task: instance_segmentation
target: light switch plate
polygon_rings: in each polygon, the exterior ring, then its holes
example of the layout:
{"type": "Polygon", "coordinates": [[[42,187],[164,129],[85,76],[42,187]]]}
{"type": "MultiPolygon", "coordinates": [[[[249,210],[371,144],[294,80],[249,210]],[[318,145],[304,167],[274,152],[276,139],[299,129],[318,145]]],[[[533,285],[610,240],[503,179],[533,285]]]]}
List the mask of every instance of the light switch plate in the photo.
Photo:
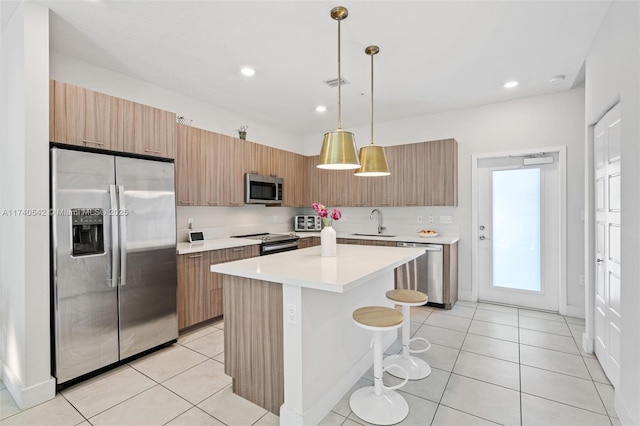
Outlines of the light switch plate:
{"type": "Polygon", "coordinates": [[[452,223],[452,216],[440,216],[440,218],[439,220],[441,224],[448,224],[452,223]]]}

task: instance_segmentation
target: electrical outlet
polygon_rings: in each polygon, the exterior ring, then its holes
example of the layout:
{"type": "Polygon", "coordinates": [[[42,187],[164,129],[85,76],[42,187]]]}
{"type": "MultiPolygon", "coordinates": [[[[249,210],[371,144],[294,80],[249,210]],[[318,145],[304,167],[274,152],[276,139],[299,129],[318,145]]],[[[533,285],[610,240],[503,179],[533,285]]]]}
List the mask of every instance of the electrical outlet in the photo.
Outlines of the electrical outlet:
{"type": "Polygon", "coordinates": [[[418,215],[417,218],[417,223],[422,223],[423,219],[424,218],[420,215],[418,215]]]}
{"type": "Polygon", "coordinates": [[[433,215],[429,215],[428,220],[429,223],[432,224],[434,223],[434,220],[433,215]]]}
{"type": "Polygon", "coordinates": [[[287,322],[290,324],[297,324],[297,308],[295,304],[288,304],[287,307],[287,322]]]}
{"type": "Polygon", "coordinates": [[[452,223],[452,216],[440,216],[439,221],[442,224],[448,224],[452,223]]]}
{"type": "Polygon", "coordinates": [[[580,275],[579,278],[579,285],[584,286],[585,284],[585,277],[584,275],[580,275]]]}
{"type": "Polygon", "coordinates": [[[188,229],[193,229],[193,218],[188,218],[188,229]]]}

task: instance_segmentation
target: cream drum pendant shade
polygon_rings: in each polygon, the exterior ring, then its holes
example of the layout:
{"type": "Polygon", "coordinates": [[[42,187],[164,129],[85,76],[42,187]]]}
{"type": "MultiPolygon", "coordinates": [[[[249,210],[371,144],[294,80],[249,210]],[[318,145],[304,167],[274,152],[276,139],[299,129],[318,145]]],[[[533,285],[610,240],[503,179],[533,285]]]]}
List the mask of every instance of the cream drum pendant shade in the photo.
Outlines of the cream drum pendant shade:
{"type": "Polygon", "coordinates": [[[371,56],[371,141],[369,145],[360,149],[359,158],[360,166],[354,174],[357,176],[366,176],[373,177],[390,175],[388,164],[384,148],[379,146],[374,146],[373,127],[373,77],[373,56],[379,52],[379,47],[373,45],[365,48],[365,53],[371,56]]]}
{"type": "Polygon", "coordinates": [[[318,168],[342,170],[351,169],[357,169],[360,165],[358,159],[358,153],[354,135],[350,132],[343,131],[341,127],[341,75],[340,60],[341,28],[340,24],[348,15],[348,11],[345,7],[339,6],[332,9],[330,14],[332,18],[338,22],[338,126],[336,131],[325,133],[319,160],[318,168]]]}

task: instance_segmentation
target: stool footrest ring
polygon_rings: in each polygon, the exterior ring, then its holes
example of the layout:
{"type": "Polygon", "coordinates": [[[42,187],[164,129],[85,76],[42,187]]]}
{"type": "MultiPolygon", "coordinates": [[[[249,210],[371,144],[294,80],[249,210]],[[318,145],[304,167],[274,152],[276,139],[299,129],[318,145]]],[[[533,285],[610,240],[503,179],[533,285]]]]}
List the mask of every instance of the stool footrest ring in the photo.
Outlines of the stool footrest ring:
{"type": "Polygon", "coordinates": [[[395,367],[401,370],[404,374],[404,378],[403,382],[397,385],[393,386],[388,386],[383,383],[381,378],[381,380],[382,386],[384,390],[388,390],[389,391],[398,389],[406,385],[409,379],[409,375],[405,368],[397,364],[390,364],[390,365],[383,367],[383,373],[388,369],[392,367],[395,367]]]}
{"type": "Polygon", "coordinates": [[[409,347],[409,352],[412,353],[423,353],[427,351],[431,348],[431,344],[427,339],[419,337],[416,337],[409,340],[409,346],[410,346],[411,343],[415,341],[419,341],[423,342],[427,344],[426,348],[418,349],[412,349],[409,347]]]}

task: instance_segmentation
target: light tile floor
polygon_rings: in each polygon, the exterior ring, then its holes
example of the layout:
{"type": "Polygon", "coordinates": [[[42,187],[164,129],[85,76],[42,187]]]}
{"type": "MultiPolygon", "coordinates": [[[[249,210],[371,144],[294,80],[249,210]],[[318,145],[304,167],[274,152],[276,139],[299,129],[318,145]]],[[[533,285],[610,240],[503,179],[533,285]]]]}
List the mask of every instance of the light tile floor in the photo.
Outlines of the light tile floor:
{"type": "MultiPolygon", "coordinates": [[[[620,425],[613,407],[613,390],[594,356],[583,352],[579,343],[584,327],[584,320],[549,313],[481,303],[459,302],[449,311],[425,307],[412,308],[411,334],[428,338],[432,343],[432,349],[420,355],[432,365],[432,374],[426,379],[410,382],[400,391],[409,403],[410,413],[402,425],[564,425],[620,425]]],[[[208,425],[278,425],[278,417],[232,393],[230,378],[224,374],[223,321],[180,336],[176,344],[64,390],[52,400],[27,410],[20,411],[0,381],[0,425],[208,425]]],[[[321,425],[367,425],[348,408],[349,392],[323,421],[321,425]]],[[[372,374],[370,369],[351,390],[372,385],[372,374]]],[[[398,353],[401,345],[397,342],[387,352],[398,353]]],[[[399,380],[385,375],[386,384],[396,384],[399,380]]]]}

